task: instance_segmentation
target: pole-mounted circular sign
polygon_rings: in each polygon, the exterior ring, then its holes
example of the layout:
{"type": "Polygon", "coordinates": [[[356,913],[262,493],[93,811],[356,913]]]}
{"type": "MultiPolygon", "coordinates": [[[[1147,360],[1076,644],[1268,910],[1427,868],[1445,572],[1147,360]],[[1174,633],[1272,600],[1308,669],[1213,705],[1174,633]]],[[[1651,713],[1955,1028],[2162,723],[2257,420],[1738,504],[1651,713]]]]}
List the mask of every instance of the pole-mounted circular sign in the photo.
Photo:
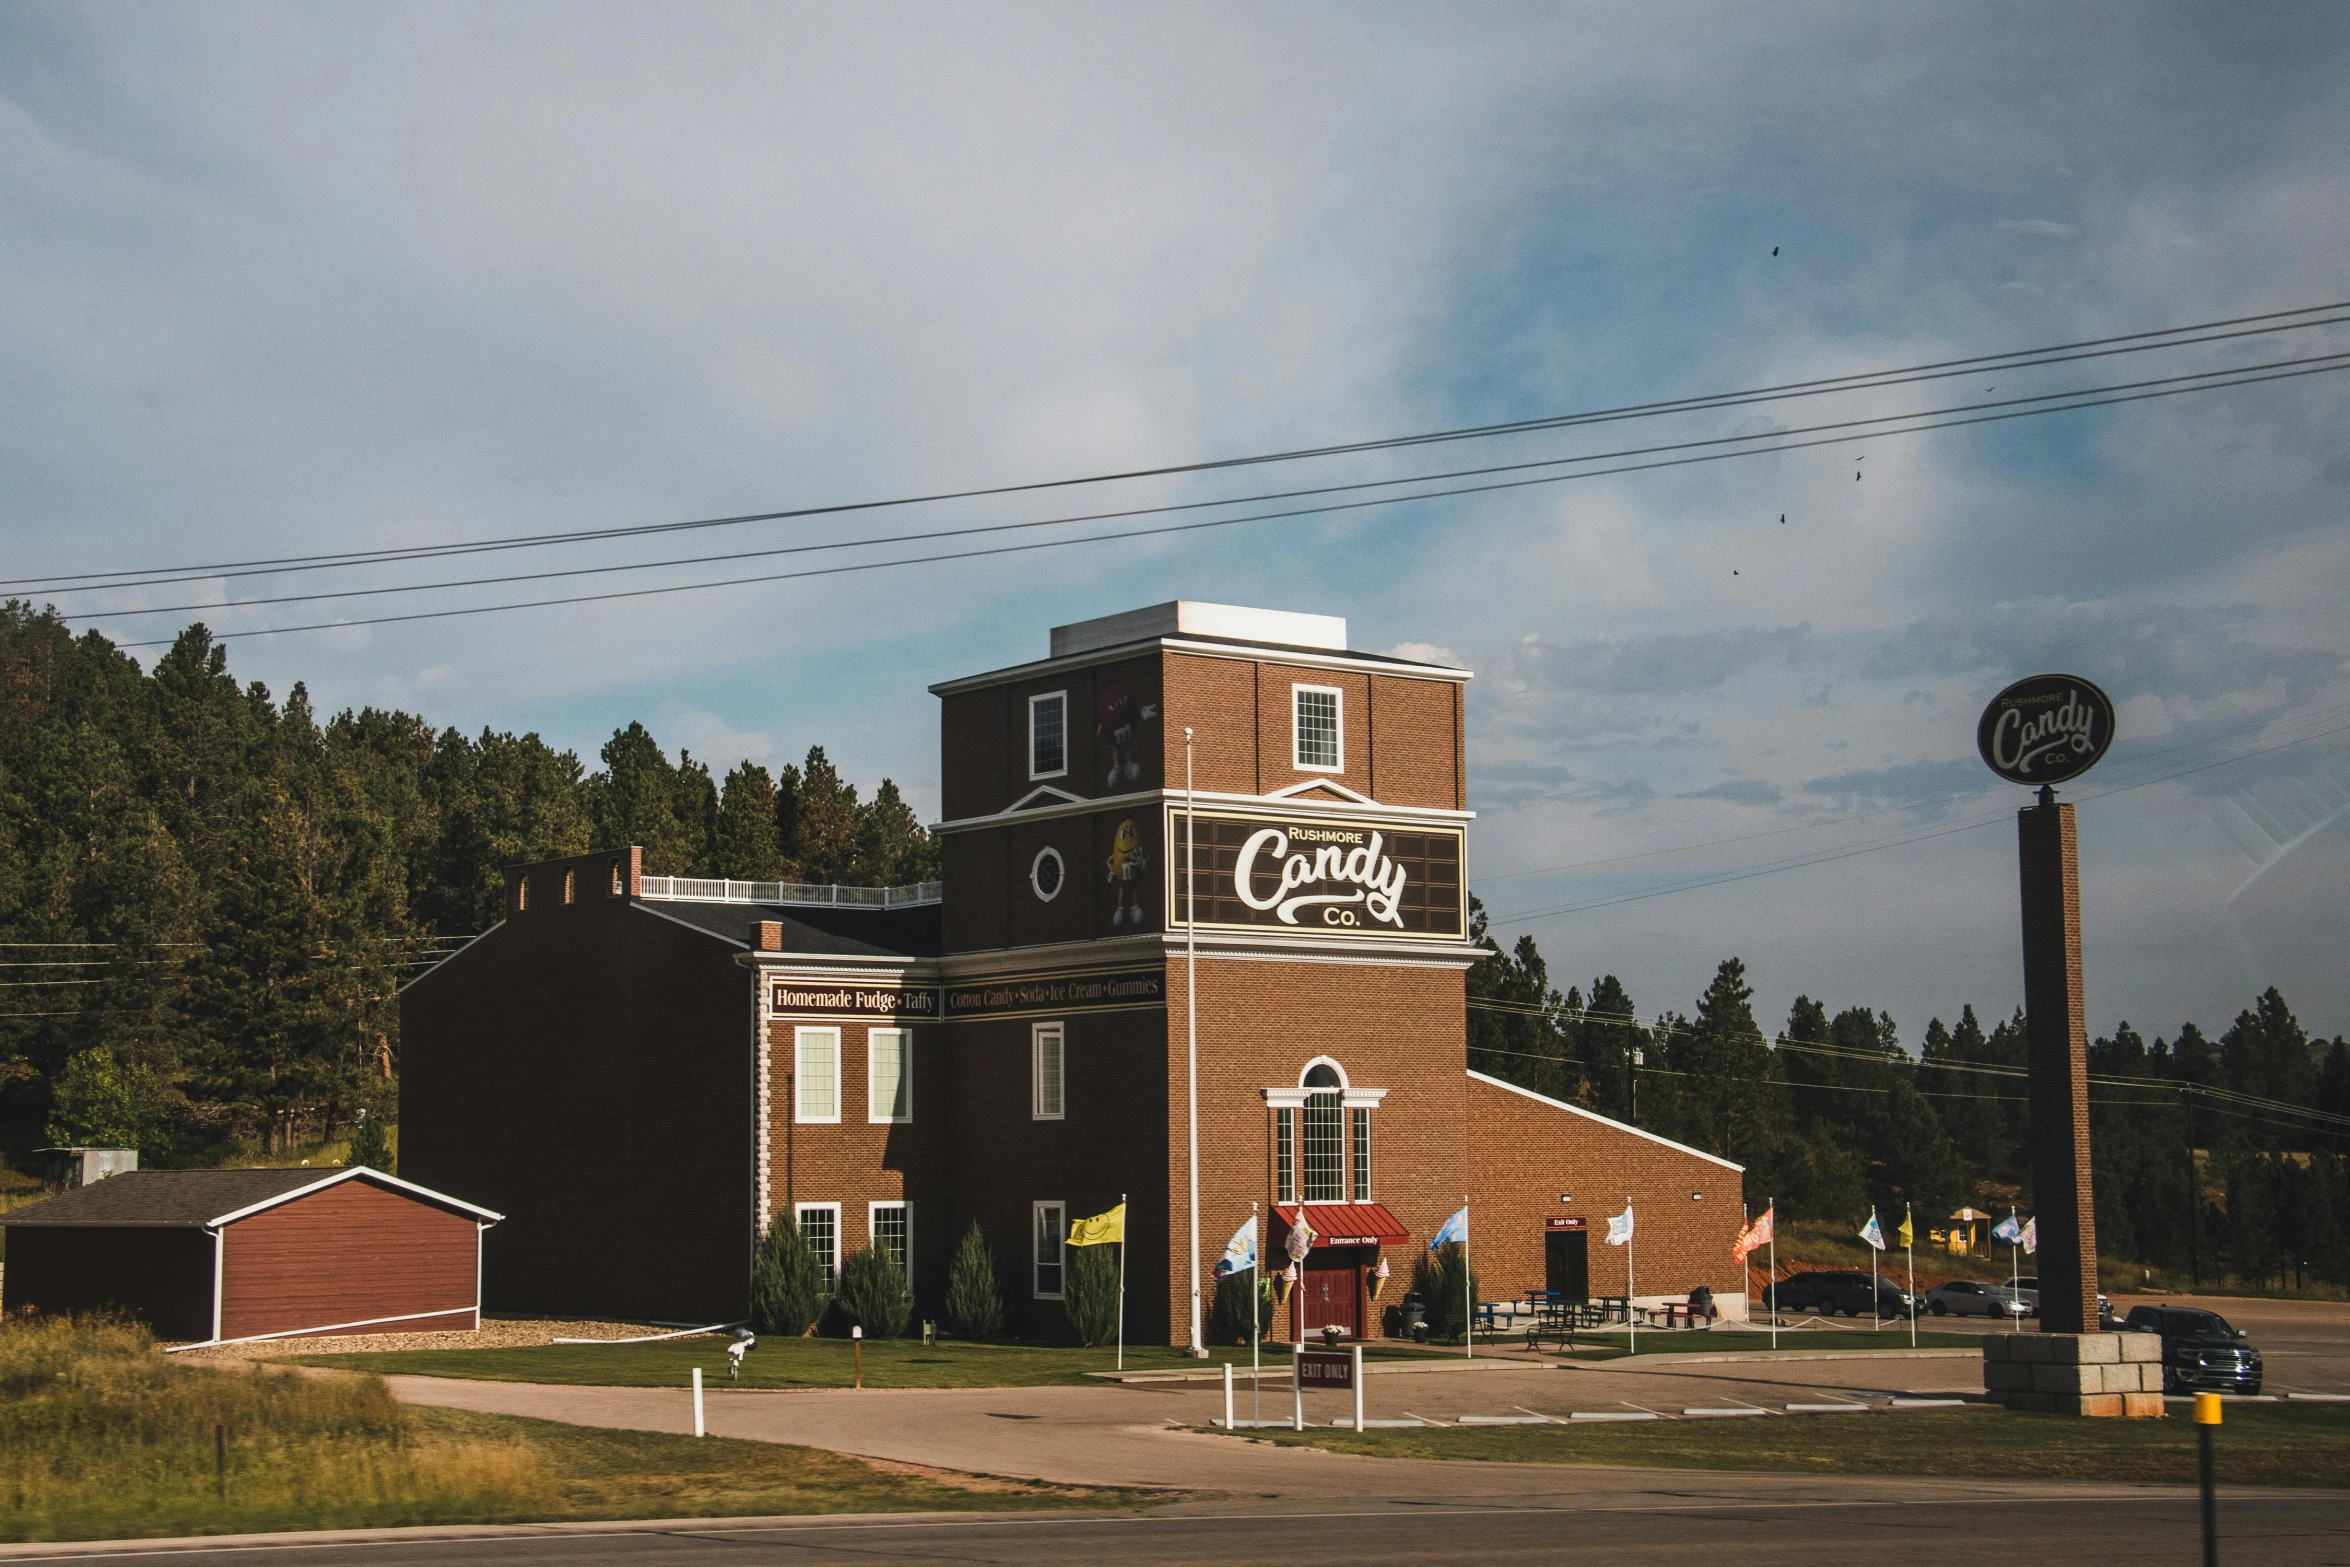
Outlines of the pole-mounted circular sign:
{"type": "Polygon", "coordinates": [[[1978,749],[1985,763],[2002,779],[2027,786],[2053,785],[2088,771],[2106,752],[2114,733],[2114,707],[2110,698],[2092,682],[2069,674],[2043,674],[2021,680],[2003,690],[1988,704],[1978,723],[1978,749]]]}

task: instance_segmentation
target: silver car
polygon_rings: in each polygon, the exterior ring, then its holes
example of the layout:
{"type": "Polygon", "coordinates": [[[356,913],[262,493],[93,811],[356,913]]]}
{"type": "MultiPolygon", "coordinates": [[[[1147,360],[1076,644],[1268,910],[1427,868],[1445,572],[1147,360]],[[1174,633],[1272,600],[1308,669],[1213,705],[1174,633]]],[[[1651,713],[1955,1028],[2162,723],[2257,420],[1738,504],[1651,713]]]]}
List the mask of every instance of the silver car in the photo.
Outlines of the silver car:
{"type": "Polygon", "coordinates": [[[2022,1317],[2028,1314],[2029,1309],[2010,1287],[2004,1284],[1992,1285],[1973,1280],[1952,1280],[1929,1290],[1925,1296],[1926,1311],[1935,1316],[1954,1315],[1963,1316],[2022,1317]]]}

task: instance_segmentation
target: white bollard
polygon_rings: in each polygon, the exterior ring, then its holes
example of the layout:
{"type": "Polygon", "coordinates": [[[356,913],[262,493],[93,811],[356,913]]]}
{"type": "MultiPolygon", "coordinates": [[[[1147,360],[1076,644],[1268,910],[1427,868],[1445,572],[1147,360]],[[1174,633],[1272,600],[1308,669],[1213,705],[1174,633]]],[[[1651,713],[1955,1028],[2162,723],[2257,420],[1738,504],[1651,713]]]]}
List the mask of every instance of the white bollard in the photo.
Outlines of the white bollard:
{"type": "Polygon", "coordinates": [[[1235,1429],[1234,1371],[1232,1362],[1228,1361],[1224,1364],[1224,1426],[1227,1431],[1235,1429]]]}
{"type": "Polygon", "coordinates": [[[697,1366],[691,1370],[691,1384],[693,1415],[693,1435],[697,1438],[705,1437],[704,1401],[701,1368],[697,1366]]]}
{"type": "Polygon", "coordinates": [[[1365,1428],[1363,1346],[1358,1340],[1352,1347],[1353,1362],[1352,1371],[1354,1409],[1354,1429],[1360,1434],[1365,1428]]]}
{"type": "Polygon", "coordinates": [[[1302,1379],[1302,1358],[1304,1347],[1302,1341],[1293,1345],[1293,1394],[1294,1402],[1293,1429],[1300,1432],[1304,1430],[1302,1379]]]}

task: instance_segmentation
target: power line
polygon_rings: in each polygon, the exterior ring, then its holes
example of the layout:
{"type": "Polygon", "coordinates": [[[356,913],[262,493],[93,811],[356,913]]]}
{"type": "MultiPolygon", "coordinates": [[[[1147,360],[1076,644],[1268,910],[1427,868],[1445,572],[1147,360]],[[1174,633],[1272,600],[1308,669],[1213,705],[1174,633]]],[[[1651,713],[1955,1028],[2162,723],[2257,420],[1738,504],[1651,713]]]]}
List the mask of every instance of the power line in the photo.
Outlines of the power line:
{"type": "MultiPolygon", "coordinates": [[[[2337,353],[1903,413],[1867,417],[1766,432],[1670,442],[1573,456],[1329,485],[1249,496],[1158,505],[1051,518],[982,524],[647,561],[549,569],[500,575],[81,613],[85,622],[359,598],[607,575],[1009,533],[1374,490],[1394,489],[1670,453],[1771,442],[1783,450],[1791,437],[1845,432],[1991,410],[2049,405],[2035,411],[2055,412],[2105,394],[2156,387],[2197,388],[2191,383],[2238,384],[2236,379],[2256,371],[2315,365],[2350,368],[2350,353],[2337,353]]],[[[1427,496],[1398,495],[1391,502],[1399,504],[1427,496]]]]}
{"type": "MultiPolygon", "coordinates": [[[[467,617],[525,609],[628,600],[720,588],[807,579],[1178,534],[1258,522],[1337,514],[1413,502],[1508,491],[1581,479],[1702,464],[1764,454],[1809,449],[1850,439],[1843,435],[1726,451],[1715,451],[1587,470],[1450,488],[1409,496],[1380,498],[1056,539],[688,583],[255,629],[226,634],[245,638],[467,617]]],[[[2070,403],[2061,406],[2012,410],[1874,432],[1883,437],[1915,434],[2338,372],[2350,368],[2350,354],[2326,357],[2333,362],[2070,403]]],[[[124,650],[169,646],[174,638],[115,643],[124,650]]]]}
{"type": "Polygon", "coordinates": [[[77,589],[63,584],[128,586],[215,576],[368,564],[506,549],[535,547],[1022,494],[1149,478],[1172,477],[1325,457],[1388,450],[1747,405],[1755,402],[1906,384],[1992,370],[2029,368],[2118,353],[2151,351],[2337,324],[2344,318],[2296,320],[2350,309],[2347,301],[1992,354],[1523,420],[1198,462],[1110,472],[1080,477],[916,494],[901,497],[670,522],[512,536],[471,542],[304,555],[152,569],[0,579],[0,586],[63,592],[77,589]]]}
{"type": "MultiPolygon", "coordinates": [[[[1494,923],[1529,923],[1707,887],[1729,884],[1980,829],[2007,819],[2002,812],[1921,832],[1885,838],[1859,846],[1792,857],[1756,867],[1698,877],[1674,885],[1542,909],[1490,915],[1494,923]]],[[[2348,724],[2199,765],[2180,769],[2084,796],[2083,804],[2350,731],[2348,724]]]]}

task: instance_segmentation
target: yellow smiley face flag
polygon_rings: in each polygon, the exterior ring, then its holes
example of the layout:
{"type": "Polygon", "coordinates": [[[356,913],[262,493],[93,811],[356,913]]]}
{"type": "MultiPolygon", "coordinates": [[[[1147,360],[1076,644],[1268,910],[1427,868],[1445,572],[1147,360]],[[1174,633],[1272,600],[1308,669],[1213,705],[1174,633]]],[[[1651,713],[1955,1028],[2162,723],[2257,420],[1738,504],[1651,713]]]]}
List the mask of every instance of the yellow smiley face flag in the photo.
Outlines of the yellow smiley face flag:
{"type": "Polygon", "coordinates": [[[1123,1227],[1127,1206],[1122,1202],[1103,1214],[1072,1222],[1065,1244],[1079,1247],[1123,1242],[1123,1227]]]}
{"type": "Polygon", "coordinates": [[[1906,1212],[1904,1218],[1897,1232],[1898,1243],[1905,1249],[1914,1246],[1914,1233],[1911,1215],[1906,1212]]]}

